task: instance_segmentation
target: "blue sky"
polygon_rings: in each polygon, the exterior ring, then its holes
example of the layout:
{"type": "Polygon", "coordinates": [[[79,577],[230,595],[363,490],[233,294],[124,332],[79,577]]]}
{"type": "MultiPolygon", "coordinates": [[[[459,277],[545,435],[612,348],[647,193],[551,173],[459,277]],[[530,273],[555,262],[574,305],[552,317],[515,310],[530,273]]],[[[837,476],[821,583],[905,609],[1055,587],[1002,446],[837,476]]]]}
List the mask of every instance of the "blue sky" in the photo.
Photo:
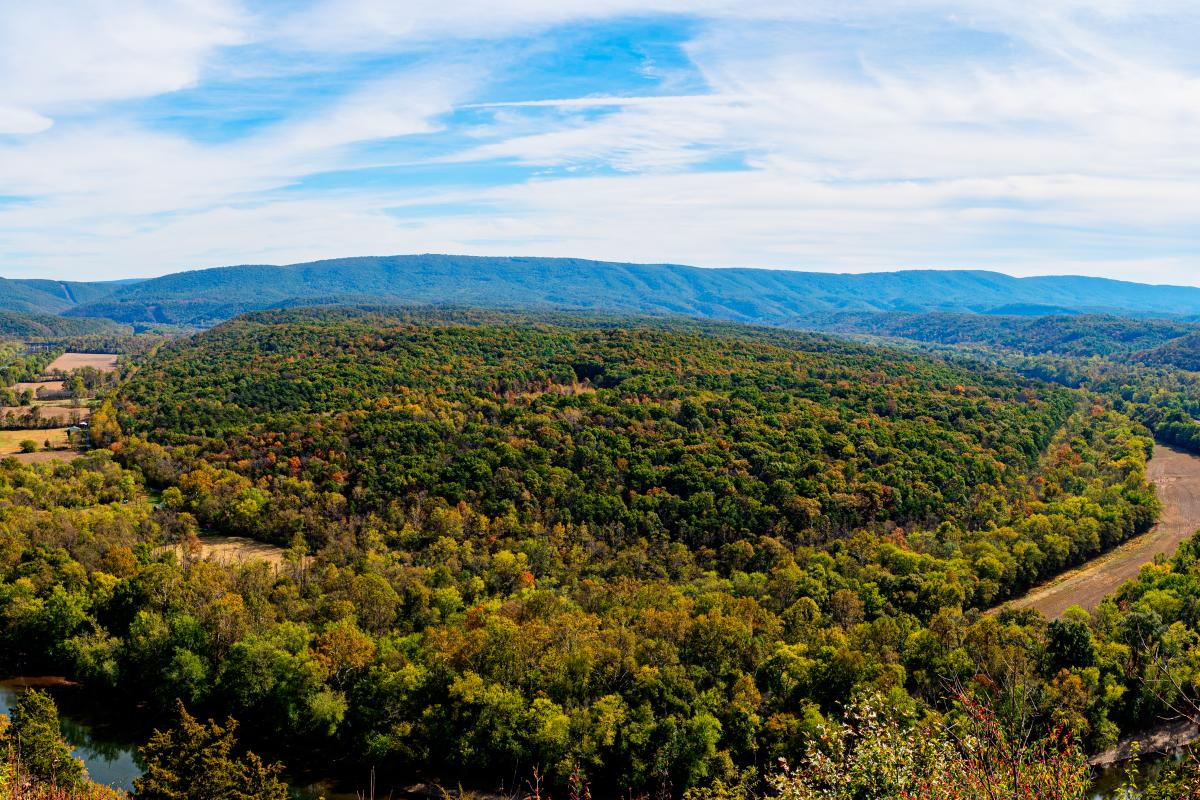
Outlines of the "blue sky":
{"type": "Polygon", "coordinates": [[[244,2],[237,0],[0,0],[0,276],[96,279],[142,276],[231,263],[286,263],[336,256],[420,252],[550,256],[838,271],[979,267],[1017,274],[1084,274],[1200,285],[1200,10],[1180,0],[915,1],[511,0],[244,2]]]}

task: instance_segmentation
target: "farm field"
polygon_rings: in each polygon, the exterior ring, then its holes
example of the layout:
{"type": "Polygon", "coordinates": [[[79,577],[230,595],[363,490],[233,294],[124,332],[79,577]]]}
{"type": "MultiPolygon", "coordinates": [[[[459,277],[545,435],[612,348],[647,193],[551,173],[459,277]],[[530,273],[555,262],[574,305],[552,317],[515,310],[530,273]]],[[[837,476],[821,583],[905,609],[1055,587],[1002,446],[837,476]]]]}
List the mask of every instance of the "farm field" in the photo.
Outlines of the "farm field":
{"type": "Polygon", "coordinates": [[[68,444],[65,427],[60,428],[29,430],[0,430],[0,457],[18,454],[20,450],[20,443],[28,439],[37,442],[39,451],[42,451],[44,441],[50,441],[52,448],[66,448],[68,444]]]}
{"type": "Polygon", "coordinates": [[[118,356],[113,354],[77,353],[67,352],[51,362],[47,368],[47,372],[66,372],[85,367],[90,367],[107,372],[115,370],[117,365],[118,356]]]}
{"type": "MultiPolygon", "coordinates": [[[[75,458],[77,453],[67,449],[66,427],[86,420],[91,416],[91,410],[83,402],[63,397],[67,388],[64,380],[28,380],[13,383],[8,387],[19,393],[28,391],[34,395],[33,404],[26,406],[0,406],[0,418],[8,425],[25,425],[30,427],[0,431],[0,456],[18,456],[23,463],[34,463],[61,458],[75,458]],[[20,442],[30,439],[38,444],[39,450],[34,453],[20,453],[20,442]],[[32,417],[35,413],[38,418],[60,424],[62,428],[42,428],[32,417]],[[42,452],[47,439],[55,452],[42,452]]],[[[115,370],[118,356],[111,354],[76,353],[68,352],[58,357],[46,367],[45,374],[59,374],[86,367],[108,372],[115,370]]]]}
{"type": "Polygon", "coordinates": [[[37,464],[55,461],[61,461],[70,462],[82,457],[85,453],[74,450],[55,450],[49,451],[41,450],[33,453],[19,453],[0,456],[4,458],[13,458],[23,464],[37,464]]]}
{"type": "Polygon", "coordinates": [[[1033,608],[1052,619],[1061,617],[1068,608],[1076,604],[1089,611],[1094,610],[1105,597],[1136,576],[1143,565],[1152,562],[1156,556],[1173,554],[1178,546],[1200,529],[1200,457],[1174,448],[1157,445],[1147,467],[1147,477],[1156,486],[1163,508],[1159,522],[1151,531],[1088,563],[1057,578],[1009,604],[1012,608],[1033,608]]]}
{"type": "Polygon", "coordinates": [[[15,391],[20,392],[28,390],[33,392],[36,397],[39,390],[43,390],[51,392],[56,392],[63,391],[65,387],[63,381],[29,381],[15,383],[12,387],[15,391]]]}
{"type": "Polygon", "coordinates": [[[9,414],[19,417],[27,413],[33,408],[37,408],[41,419],[56,419],[65,425],[88,419],[91,412],[89,408],[85,406],[76,407],[66,404],[38,404],[33,406],[8,406],[0,407],[0,419],[9,414]]]}

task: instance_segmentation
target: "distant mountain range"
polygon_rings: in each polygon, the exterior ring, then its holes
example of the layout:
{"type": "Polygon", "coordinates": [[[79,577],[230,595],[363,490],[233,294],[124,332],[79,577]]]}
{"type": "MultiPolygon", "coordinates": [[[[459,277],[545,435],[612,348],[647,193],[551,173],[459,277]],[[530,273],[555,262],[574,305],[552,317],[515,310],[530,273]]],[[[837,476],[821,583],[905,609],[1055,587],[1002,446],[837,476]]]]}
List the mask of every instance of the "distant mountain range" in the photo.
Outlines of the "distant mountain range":
{"type": "Polygon", "coordinates": [[[987,271],[905,271],[863,274],[838,274],[755,269],[707,269],[676,265],[647,265],[566,259],[412,255],[337,259],[285,266],[235,266],[184,272],[148,280],[96,283],[0,279],[0,311],[102,318],[125,323],[166,323],[209,325],[251,310],[330,303],[425,304],[497,308],[577,310],[648,314],[673,314],[804,328],[810,316],[849,312],[943,312],[1037,316],[1049,314],[1102,313],[1128,316],[1189,318],[1200,317],[1200,288],[1152,285],[1075,276],[1018,278],[987,271]]]}
{"type": "Polygon", "coordinates": [[[38,279],[14,280],[0,278],[0,311],[8,311],[26,314],[57,314],[107,297],[128,282],[79,282],[38,279]]]}

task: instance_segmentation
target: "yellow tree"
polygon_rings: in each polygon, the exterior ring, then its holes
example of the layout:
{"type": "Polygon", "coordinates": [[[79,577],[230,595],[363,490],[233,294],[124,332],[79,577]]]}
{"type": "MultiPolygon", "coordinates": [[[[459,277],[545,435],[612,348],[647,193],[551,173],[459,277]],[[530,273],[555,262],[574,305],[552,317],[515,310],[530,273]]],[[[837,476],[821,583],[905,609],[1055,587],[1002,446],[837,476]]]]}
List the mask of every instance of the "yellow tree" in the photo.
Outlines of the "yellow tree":
{"type": "Polygon", "coordinates": [[[116,413],[111,401],[106,401],[91,415],[89,427],[92,447],[106,447],[121,438],[122,432],[118,422],[116,413]]]}

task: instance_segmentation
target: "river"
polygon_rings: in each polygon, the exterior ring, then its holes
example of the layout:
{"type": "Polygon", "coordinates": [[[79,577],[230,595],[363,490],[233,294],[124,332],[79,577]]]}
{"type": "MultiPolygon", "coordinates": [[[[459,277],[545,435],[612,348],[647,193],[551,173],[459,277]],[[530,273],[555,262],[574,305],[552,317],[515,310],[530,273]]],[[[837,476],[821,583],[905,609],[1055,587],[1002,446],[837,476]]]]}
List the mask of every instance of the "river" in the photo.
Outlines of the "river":
{"type": "MultiPolygon", "coordinates": [[[[132,792],[134,780],[142,774],[142,765],[138,753],[138,744],[148,738],[150,731],[129,727],[130,720],[115,709],[98,706],[87,698],[85,687],[55,675],[0,680],[0,713],[8,715],[22,691],[31,688],[43,689],[51,694],[59,706],[61,728],[76,757],[83,761],[91,780],[103,785],[132,792]]],[[[290,793],[293,800],[349,800],[360,797],[357,793],[332,781],[312,782],[310,778],[292,782],[290,793]]]]}
{"type": "Polygon", "coordinates": [[[17,678],[0,681],[0,713],[8,713],[15,703],[20,692],[27,688],[41,688],[49,691],[60,705],[60,717],[65,738],[73,748],[75,756],[83,761],[92,780],[97,783],[119,789],[132,790],[134,781],[141,773],[136,747],[128,733],[123,736],[113,727],[102,724],[80,713],[70,713],[81,704],[83,688],[61,678],[39,677],[35,678],[17,678]]]}

